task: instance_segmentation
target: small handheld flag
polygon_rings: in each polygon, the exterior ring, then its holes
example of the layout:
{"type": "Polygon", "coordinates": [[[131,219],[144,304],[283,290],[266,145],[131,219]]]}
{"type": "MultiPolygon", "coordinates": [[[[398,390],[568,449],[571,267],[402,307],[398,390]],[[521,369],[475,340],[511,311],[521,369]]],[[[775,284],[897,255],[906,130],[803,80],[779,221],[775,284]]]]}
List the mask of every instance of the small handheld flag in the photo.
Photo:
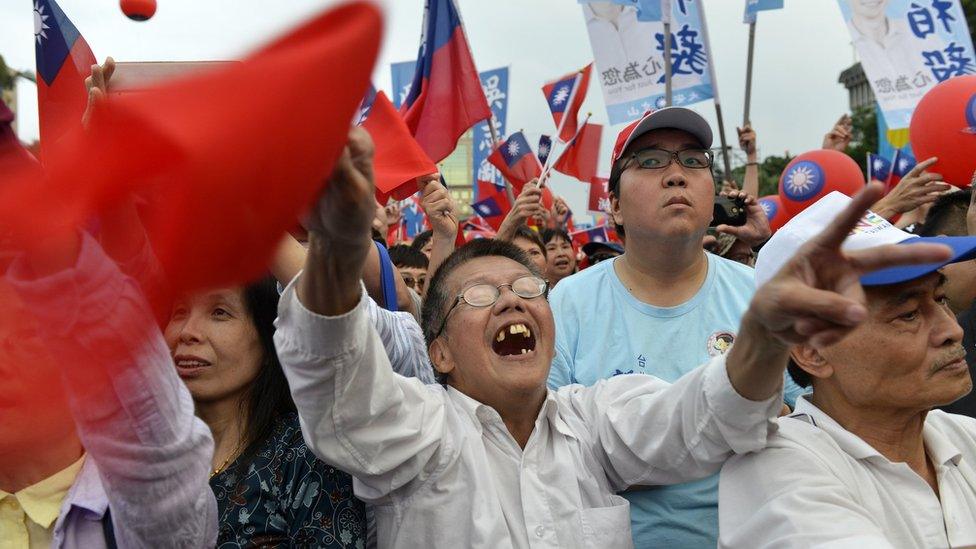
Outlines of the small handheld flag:
{"type": "Polygon", "coordinates": [[[592,63],[582,69],[545,84],[542,88],[557,128],[557,138],[566,143],[576,134],[578,125],[578,114],[587,93],[592,65],[592,63]]]}
{"type": "Polygon", "coordinates": [[[523,186],[530,180],[541,175],[542,167],[537,157],[531,149],[522,131],[513,134],[497,145],[488,158],[489,162],[498,168],[501,173],[515,188],[516,194],[520,193],[523,186]]]}

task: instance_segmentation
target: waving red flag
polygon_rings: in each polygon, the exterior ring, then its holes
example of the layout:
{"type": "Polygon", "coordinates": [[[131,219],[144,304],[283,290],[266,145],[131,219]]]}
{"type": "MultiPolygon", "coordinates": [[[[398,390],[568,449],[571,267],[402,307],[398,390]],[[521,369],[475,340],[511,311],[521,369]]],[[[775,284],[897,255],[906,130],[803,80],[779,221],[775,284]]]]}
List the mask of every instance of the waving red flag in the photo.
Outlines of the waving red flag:
{"type": "Polygon", "coordinates": [[[595,177],[599,157],[602,126],[586,123],[571,141],[553,167],[557,171],[576,178],[584,182],[588,182],[595,177]]]}
{"type": "Polygon", "coordinates": [[[380,42],[382,15],[371,2],[352,2],[322,14],[243,61],[146,90],[110,98],[96,112],[89,131],[67,135],[70,142],[56,149],[43,180],[23,176],[0,188],[0,234],[6,229],[16,243],[61,229],[73,229],[136,194],[150,198],[142,217],[154,250],[174,291],[227,286],[253,279],[263,272],[281,237],[319,192],[347,140],[349,125],[367,87],[380,42]],[[261,81],[261,93],[240,93],[253,88],[255,75],[275,75],[261,81]]]}
{"type": "Polygon", "coordinates": [[[370,134],[375,145],[374,162],[374,175],[377,195],[380,203],[384,205],[391,196],[397,200],[402,200],[417,192],[416,178],[437,172],[437,167],[411,135],[408,128],[384,92],[380,91],[373,102],[363,126],[370,134]]]}

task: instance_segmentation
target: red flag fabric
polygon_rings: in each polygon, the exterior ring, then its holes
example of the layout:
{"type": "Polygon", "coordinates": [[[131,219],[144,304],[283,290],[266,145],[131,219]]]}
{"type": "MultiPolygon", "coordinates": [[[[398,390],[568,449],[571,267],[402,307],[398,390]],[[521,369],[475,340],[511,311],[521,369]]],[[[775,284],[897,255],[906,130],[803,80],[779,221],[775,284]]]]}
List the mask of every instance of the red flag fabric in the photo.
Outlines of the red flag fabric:
{"type": "Polygon", "coordinates": [[[588,211],[596,213],[605,213],[609,211],[609,201],[608,178],[594,177],[590,181],[590,187],[588,205],[588,211]]]}
{"type": "Polygon", "coordinates": [[[599,157],[602,129],[601,125],[587,123],[570,142],[560,157],[554,165],[554,169],[562,173],[574,177],[583,182],[589,182],[596,176],[597,166],[599,157]]]}
{"type": "Polygon", "coordinates": [[[460,136],[477,122],[490,118],[491,114],[454,0],[428,0],[425,10],[423,37],[413,82],[409,93],[401,108],[404,119],[417,141],[433,161],[438,162],[447,157],[454,149],[460,136]]]}
{"type": "Polygon", "coordinates": [[[541,176],[542,166],[537,157],[533,152],[521,131],[513,134],[503,141],[497,144],[488,157],[488,161],[499,169],[502,174],[513,186],[516,195],[521,193],[522,187],[531,179],[541,176]]]}
{"type": "Polygon", "coordinates": [[[88,131],[65,136],[72,141],[56,149],[43,180],[22,176],[0,189],[0,229],[9,229],[16,244],[64,228],[73,229],[137,192],[154,197],[142,216],[154,250],[175,292],[240,284],[261,275],[284,233],[321,190],[324,182],[347,141],[349,123],[366,90],[379,45],[383,16],[370,2],[351,2],[319,16],[241,62],[139,92],[110,98],[97,110],[88,131]],[[240,93],[254,87],[254,74],[275,74],[275,78],[263,80],[261,94],[240,93]],[[276,131],[267,131],[272,121],[276,131]]]}
{"type": "Polygon", "coordinates": [[[609,242],[609,237],[605,227],[593,227],[595,228],[586,229],[569,233],[574,247],[580,248],[585,244],[591,242],[609,242]]]}
{"type": "Polygon", "coordinates": [[[96,63],[96,59],[85,39],[64,13],[55,0],[34,0],[36,71],[41,157],[45,162],[50,149],[72,129],[80,126],[82,116],[87,104],[87,94],[84,81],[91,73],[91,67],[96,63]]]}
{"type": "Polygon", "coordinates": [[[573,138],[577,131],[578,125],[578,113],[586,96],[589,84],[592,62],[580,70],[563,76],[553,81],[546,83],[542,88],[557,128],[557,136],[561,141],[566,142],[573,138]]]}
{"type": "Polygon", "coordinates": [[[13,170],[24,164],[36,164],[36,160],[33,156],[20,142],[11,126],[14,116],[6,104],[0,101],[0,174],[8,174],[13,172],[13,170]]]}
{"type": "Polygon", "coordinates": [[[512,210],[508,199],[507,194],[504,190],[496,190],[496,191],[471,205],[474,212],[486,221],[492,229],[497,232],[508,213],[512,210]]]}
{"type": "Polygon", "coordinates": [[[379,91],[362,126],[370,133],[375,146],[374,161],[374,174],[377,197],[382,205],[391,197],[397,200],[402,200],[417,192],[416,178],[437,172],[437,167],[411,135],[408,128],[384,92],[379,91]]]}

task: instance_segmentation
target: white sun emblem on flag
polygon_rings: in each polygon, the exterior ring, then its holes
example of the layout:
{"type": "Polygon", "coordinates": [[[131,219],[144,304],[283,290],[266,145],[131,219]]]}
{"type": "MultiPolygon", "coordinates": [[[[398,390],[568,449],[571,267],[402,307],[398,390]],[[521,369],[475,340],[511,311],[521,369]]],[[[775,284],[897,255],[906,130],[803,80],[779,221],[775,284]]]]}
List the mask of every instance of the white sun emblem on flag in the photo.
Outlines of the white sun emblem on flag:
{"type": "Polygon", "coordinates": [[[507,146],[507,152],[510,157],[514,157],[518,155],[520,148],[518,142],[512,141],[507,146]]]}
{"type": "Polygon", "coordinates": [[[903,158],[904,159],[900,159],[899,163],[899,167],[900,171],[904,171],[907,168],[908,164],[908,160],[903,158]]]}
{"type": "Polygon", "coordinates": [[[876,171],[881,169],[882,167],[882,163],[880,160],[876,159],[874,162],[874,168],[876,171]]]}
{"type": "Polygon", "coordinates": [[[44,22],[51,16],[44,14],[44,6],[40,6],[36,1],[34,7],[34,33],[37,43],[41,43],[42,36],[45,39],[49,38],[44,31],[51,28],[44,22]]]}
{"type": "Polygon", "coordinates": [[[553,98],[553,105],[559,105],[563,103],[568,99],[569,91],[570,91],[569,86],[564,85],[557,90],[553,98]]]}
{"type": "Polygon", "coordinates": [[[810,191],[816,182],[816,176],[811,168],[804,166],[798,166],[792,170],[787,179],[786,184],[794,194],[801,195],[805,194],[810,191]]]}
{"type": "Polygon", "coordinates": [[[539,154],[542,156],[546,156],[549,152],[549,148],[547,145],[543,144],[539,146],[539,154]]]}
{"type": "Polygon", "coordinates": [[[771,215],[772,209],[772,205],[767,202],[761,202],[760,204],[766,216],[768,217],[771,215]]]}

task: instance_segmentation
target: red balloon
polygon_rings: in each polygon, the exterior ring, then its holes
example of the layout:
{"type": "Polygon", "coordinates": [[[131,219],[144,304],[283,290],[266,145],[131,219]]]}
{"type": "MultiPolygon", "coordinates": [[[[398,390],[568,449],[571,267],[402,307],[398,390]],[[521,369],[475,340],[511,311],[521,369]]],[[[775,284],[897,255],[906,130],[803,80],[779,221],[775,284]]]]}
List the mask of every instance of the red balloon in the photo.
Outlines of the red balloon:
{"type": "Polygon", "coordinates": [[[145,21],[151,18],[156,11],[157,7],[156,0],[120,0],[120,6],[124,14],[131,19],[135,21],[145,21]]]}
{"type": "Polygon", "coordinates": [[[766,214],[772,231],[774,232],[783,226],[792,216],[787,212],[783,206],[779,195],[767,195],[759,199],[760,205],[766,214]]]}
{"type": "Polygon", "coordinates": [[[919,162],[932,157],[938,157],[938,161],[928,170],[942,175],[945,181],[961,188],[969,188],[976,165],[976,75],[967,75],[952,78],[936,85],[923,96],[914,111],[910,125],[910,138],[913,152],[919,162]]]}
{"type": "Polygon", "coordinates": [[[856,162],[844,153],[835,150],[819,149],[800,154],[789,163],[781,176],[779,184],[779,196],[783,206],[790,218],[831,192],[838,191],[848,196],[853,196],[865,186],[864,175],[856,162]]]}

